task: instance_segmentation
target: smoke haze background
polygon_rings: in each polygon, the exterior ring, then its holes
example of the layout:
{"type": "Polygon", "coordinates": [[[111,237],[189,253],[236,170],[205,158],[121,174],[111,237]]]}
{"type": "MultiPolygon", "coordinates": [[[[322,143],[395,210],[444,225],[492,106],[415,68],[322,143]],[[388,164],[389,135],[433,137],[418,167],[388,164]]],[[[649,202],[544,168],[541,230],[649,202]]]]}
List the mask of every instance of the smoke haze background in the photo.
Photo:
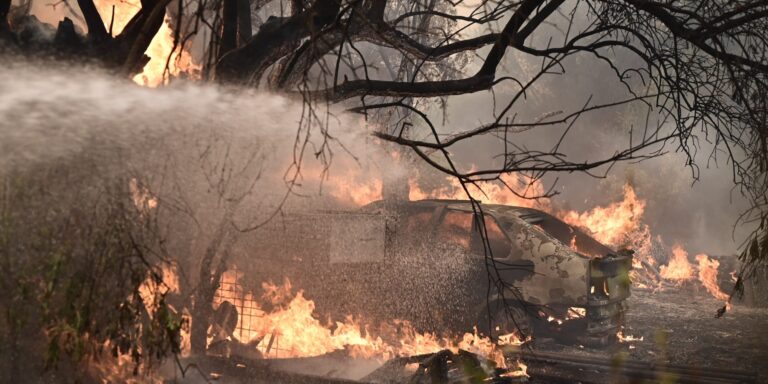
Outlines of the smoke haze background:
{"type": "MultiPolygon", "coordinates": [[[[663,147],[653,147],[641,153],[645,154],[660,148],[665,155],[641,162],[624,162],[613,165],[605,178],[593,178],[583,173],[553,173],[543,178],[546,189],[555,184],[558,194],[553,201],[557,206],[582,212],[597,206],[621,200],[623,184],[631,182],[639,198],[648,200],[643,221],[649,224],[654,235],[660,235],[668,246],[678,244],[695,253],[718,255],[734,254],[752,229],[751,225],[735,225],[741,213],[749,207],[749,203],[734,186],[732,165],[721,148],[716,158],[709,157],[714,148],[711,137],[694,129],[697,145],[691,149],[696,170],[686,165],[686,158],[677,141],[670,141],[663,147]]],[[[563,63],[564,73],[543,76],[527,91],[506,116],[513,117],[516,122],[537,121],[546,116],[550,119],[561,118],[587,105],[592,106],[632,98],[625,85],[620,82],[610,65],[592,55],[584,54],[567,58],[563,63]]],[[[654,105],[650,112],[645,104],[636,102],[582,114],[565,137],[559,151],[575,162],[597,161],[629,146],[631,136],[634,143],[640,142],[646,125],[651,129],[661,124],[662,132],[672,132],[671,121],[659,122],[659,108],[654,105]]],[[[481,92],[448,98],[446,112],[449,119],[438,128],[444,133],[468,130],[492,122],[499,112],[520,88],[514,81],[499,83],[494,92],[481,92]]],[[[452,150],[456,161],[465,169],[499,167],[503,159],[504,145],[502,139],[486,135],[456,146],[452,150]]],[[[508,133],[508,139],[521,147],[550,152],[568,125],[560,125],[539,127],[520,133],[508,133]]],[[[511,76],[524,84],[541,69],[542,59],[511,50],[504,60],[504,75],[511,76]]],[[[544,49],[554,41],[562,40],[562,32],[568,25],[546,25],[525,43],[529,47],[544,49]]],[[[615,50],[608,56],[619,69],[644,67],[641,61],[627,51],[615,50]]],[[[583,10],[577,9],[572,35],[589,22],[583,10]]],[[[625,82],[636,90],[645,88],[647,83],[631,72],[625,82]]],[[[482,60],[474,59],[465,70],[465,74],[473,74],[482,64],[482,60]]],[[[441,111],[432,111],[432,121],[438,125],[443,120],[441,111]]],[[[590,172],[602,177],[609,168],[604,166],[590,172]]],[[[567,2],[563,7],[566,13],[575,3],[567,2]]],[[[478,52],[482,58],[488,48],[478,52]]]]}
{"type": "MultiPolygon", "coordinates": [[[[10,63],[0,75],[0,168],[15,167],[37,162],[51,162],[99,143],[105,155],[117,155],[115,147],[133,155],[124,157],[127,165],[146,167],[150,157],[158,161],[169,148],[195,147],[198,154],[201,142],[214,132],[247,151],[251,143],[258,148],[265,175],[259,182],[256,195],[273,197],[257,204],[261,210],[276,206],[286,189],[285,174],[292,158],[301,112],[300,101],[256,91],[234,91],[209,85],[183,83],[162,89],[146,89],[95,69],[56,67],[10,63]]],[[[695,183],[682,155],[669,146],[670,153],[662,157],[634,164],[617,164],[605,179],[592,178],[580,173],[550,175],[544,179],[547,188],[558,178],[556,203],[565,208],[583,211],[621,199],[622,185],[628,181],[632,182],[639,197],[648,200],[644,221],[669,245],[680,243],[693,253],[734,254],[748,227],[732,227],[748,202],[733,188],[730,165],[721,161],[718,165],[708,161],[708,148],[704,145],[696,156],[701,171],[699,180],[695,183]]],[[[311,133],[313,145],[307,150],[297,195],[290,200],[300,207],[305,196],[328,198],[339,180],[352,179],[358,185],[371,185],[384,171],[399,174],[404,173],[370,136],[370,129],[360,117],[345,115],[335,109],[329,130],[340,142],[332,145],[334,154],[326,183],[320,183],[323,164],[313,157],[321,140],[316,129],[311,133]]],[[[605,68],[597,67],[593,60],[572,65],[568,75],[555,77],[530,91],[522,112],[534,117],[546,113],[582,105],[590,94],[605,100],[620,96],[619,85],[603,82],[605,68]]],[[[592,160],[627,143],[628,126],[641,124],[646,112],[641,108],[621,108],[584,115],[573,128],[563,149],[570,159],[592,160]]],[[[447,132],[474,126],[492,113],[492,96],[488,91],[449,99],[447,123],[441,129],[447,132]]],[[[498,139],[482,137],[454,150],[455,159],[466,168],[491,166],[499,161],[492,156],[502,152],[498,139]]],[[[514,138],[529,148],[550,146],[561,130],[540,128],[514,138]]],[[[497,91],[496,100],[503,100],[506,94],[497,91]]],[[[508,65],[526,65],[511,61],[508,65]]]]}
{"type": "MultiPolygon", "coordinates": [[[[86,137],[108,138],[114,142],[134,142],[141,136],[150,142],[159,135],[185,135],[200,128],[217,127],[247,141],[256,136],[269,137],[273,158],[292,155],[291,147],[301,114],[299,102],[262,93],[234,96],[212,86],[182,85],[160,90],[141,89],[97,70],[80,68],[26,69],[22,63],[0,72],[0,116],[3,120],[0,167],[12,156],[18,161],[41,156],[54,157],[82,147],[86,137]]],[[[679,243],[695,253],[732,254],[751,228],[733,225],[749,204],[733,187],[732,167],[721,155],[718,162],[710,161],[711,144],[702,136],[695,158],[700,173],[696,182],[675,142],[669,144],[663,157],[634,164],[618,163],[605,179],[590,178],[581,173],[548,175],[544,180],[548,188],[558,179],[556,203],[566,208],[582,211],[620,199],[623,184],[631,180],[640,198],[648,200],[644,221],[669,244],[679,243]]],[[[569,57],[563,64],[568,71],[561,75],[545,76],[526,94],[509,115],[521,121],[531,121],[556,112],[561,116],[581,107],[591,98],[591,105],[627,98],[629,94],[606,63],[591,55],[569,57]]],[[[634,127],[636,139],[645,125],[647,109],[641,104],[635,103],[582,115],[567,136],[561,151],[571,160],[596,160],[628,145],[630,127],[634,127]]],[[[357,160],[352,158],[337,146],[335,163],[329,171],[330,177],[354,178],[357,185],[372,184],[370,173],[380,174],[384,168],[398,175],[409,172],[410,166],[392,167],[392,162],[368,135],[370,129],[356,115],[335,123],[344,133],[340,136],[357,160]]],[[[481,92],[449,98],[446,111],[448,119],[439,129],[444,133],[469,129],[489,120],[519,88],[508,80],[496,87],[495,93],[481,92]]],[[[498,139],[486,136],[451,149],[455,159],[463,168],[498,166],[503,147],[498,139]]],[[[549,150],[563,131],[563,126],[536,129],[511,136],[514,142],[528,148],[549,150]]],[[[540,59],[511,50],[504,63],[504,72],[522,81],[529,79],[541,66],[540,59]]],[[[64,6],[53,7],[42,2],[33,2],[31,12],[42,21],[53,25],[69,14],[82,29],[82,20],[64,6]]],[[[563,24],[543,26],[527,45],[543,48],[552,40],[562,39],[563,24]]],[[[625,51],[613,51],[611,58],[621,68],[641,66],[636,58],[625,51]]],[[[577,31],[589,23],[584,10],[577,10],[573,31],[577,31]]],[[[321,185],[304,181],[304,192],[323,193],[321,185]]],[[[471,75],[482,63],[475,58],[463,70],[471,75]]],[[[269,167],[278,176],[287,165],[277,161],[269,167]]],[[[432,122],[442,122],[442,111],[431,108],[432,122]]],[[[642,87],[643,83],[636,76],[626,80],[634,87],[642,87]]],[[[483,32],[479,25],[465,32],[469,35],[483,32]]],[[[576,3],[567,1],[563,6],[565,14],[576,3]]],[[[311,164],[306,167],[317,173],[323,167],[311,164]]],[[[655,110],[648,123],[653,126],[657,123],[655,110]]],[[[479,56],[486,54],[487,47],[478,51],[479,56]]],[[[281,177],[275,177],[273,182],[282,184],[281,177]]],[[[602,175],[605,167],[593,172],[602,175]]],[[[266,189],[276,192],[274,184],[266,189]]]]}

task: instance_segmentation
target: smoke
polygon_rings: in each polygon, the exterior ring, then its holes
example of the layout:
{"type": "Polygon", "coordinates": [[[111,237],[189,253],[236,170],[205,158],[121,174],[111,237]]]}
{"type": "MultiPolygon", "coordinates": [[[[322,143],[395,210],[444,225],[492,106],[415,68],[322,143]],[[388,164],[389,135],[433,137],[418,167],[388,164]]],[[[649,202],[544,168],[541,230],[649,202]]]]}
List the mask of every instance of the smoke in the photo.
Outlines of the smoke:
{"type": "MultiPolygon", "coordinates": [[[[582,173],[549,174],[544,179],[545,188],[555,185],[559,195],[552,200],[555,205],[580,211],[621,200],[623,184],[631,182],[640,198],[648,200],[644,221],[669,245],[680,244],[694,253],[734,254],[751,227],[735,226],[740,214],[749,206],[747,200],[734,188],[731,164],[722,155],[717,163],[709,157],[713,147],[702,133],[693,159],[696,164],[695,171],[686,165],[686,159],[676,142],[649,150],[663,149],[664,155],[647,161],[621,163],[596,169],[591,172],[595,177],[582,173]]],[[[631,98],[626,86],[617,80],[613,67],[589,53],[565,59],[562,64],[565,72],[555,70],[539,79],[512,107],[506,116],[518,122],[535,121],[543,116],[562,117],[581,108],[587,103],[595,105],[631,98]]],[[[654,128],[659,121],[658,108],[649,112],[645,104],[633,103],[606,109],[598,110],[581,115],[564,137],[559,149],[572,162],[596,161],[610,156],[629,145],[630,141],[639,142],[646,124],[654,128]]],[[[494,92],[478,92],[449,99],[447,109],[448,121],[438,128],[444,133],[463,131],[492,122],[520,89],[515,81],[499,83],[494,92]]],[[[462,169],[500,167],[505,146],[501,138],[486,135],[452,147],[454,159],[462,169]]],[[[568,128],[566,124],[545,126],[518,133],[508,133],[506,138],[516,146],[530,150],[551,151],[568,128]]],[[[542,59],[510,50],[498,77],[509,76],[525,84],[541,69],[542,59]]],[[[545,26],[525,45],[542,48],[559,44],[567,24],[545,26]]],[[[619,50],[603,53],[619,68],[643,66],[632,54],[619,50]]],[[[626,81],[642,93],[646,87],[637,77],[630,76],[626,81]]],[[[580,14],[572,28],[572,36],[586,23],[586,15],[580,14]]],[[[431,116],[434,123],[442,121],[441,111],[432,110],[431,116]]],[[[465,72],[472,73],[483,63],[476,59],[465,72]]]]}
{"type": "MultiPolygon", "coordinates": [[[[156,90],[144,88],[92,68],[53,68],[25,63],[8,63],[0,76],[0,171],[37,164],[54,163],[87,150],[94,156],[119,160],[124,167],[158,176],[161,167],[172,166],[197,175],[183,174],[179,178],[201,179],[226,162],[233,172],[249,167],[260,181],[256,187],[260,196],[285,194],[291,179],[297,196],[325,196],[339,179],[373,173],[381,177],[383,163],[392,160],[372,140],[363,121],[335,110],[315,110],[327,126],[322,131],[316,123],[309,127],[301,102],[282,96],[252,91],[225,89],[214,86],[182,83],[156,90]]],[[[369,182],[369,177],[362,177],[361,182],[369,182]]]]}

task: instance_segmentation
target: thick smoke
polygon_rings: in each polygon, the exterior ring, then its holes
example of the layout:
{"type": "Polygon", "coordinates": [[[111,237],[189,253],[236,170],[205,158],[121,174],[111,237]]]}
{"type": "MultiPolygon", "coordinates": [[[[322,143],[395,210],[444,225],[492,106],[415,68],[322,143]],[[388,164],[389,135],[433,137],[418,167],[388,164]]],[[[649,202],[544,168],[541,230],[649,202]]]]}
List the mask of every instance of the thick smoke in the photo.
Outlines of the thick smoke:
{"type": "Polygon", "coordinates": [[[160,168],[173,166],[191,174],[179,174],[179,178],[205,178],[206,169],[226,162],[237,171],[249,166],[260,181],[255,187],[259,196],[280,196],[286,193],[288,181],[294,180],[295,196],[324,196],[333,191],[334,183],[350,174],[381,173],[382,163],[392,160],[371,141],[365,122],[333,110],[316,110],[317,115],[327,119],[327,130],[321,130],[316,123],[308,128],[301,102],[279,95],[219,88],[214,86],[180,84],[161,89],[147,89],[94,69],[80,68],[54,68],[10,63],[0,74],[0,170],[57,162],[84,151],[113,159],[119,156],[123,166],[159,176],[160,168]],[[294,179],[297,171],[294,161],[299,165],[299,176],[294,179]]]}
{"type": "MultiPolygon", "coordinates": [[[[698,142],[699,147],[694,155],[696,179],[677,143],[672,141],[662,149],[663,156],[647,161],[622,163],[593,170],[594,178],[582,173],[550,174],[543,179],[546,187],[554,185],[560,194],[553,201],[557,206],[582,211],[622,199],[622,185],[632,183],[639,197],[648,200],[644,221],[669,245],[677,243],[694,252],[714,254],[734,254],[751,227],[735,226],[740,215],[748,206],[747,200],[734,188],[731,164],[722,155],[715,161],[709,157],[713,147],[702,132],[698,142]]],[[[590,54],[583,54],[563,61],[564,73],[557,70],[540,78],[506,115],[518,122],[535,121],[543,116],[562,117],[585,106],[614,102],[632,97],[625,85],[618,81],[612,68],[605,62],[590,54]]],[[[647,124],[653,128],[658,122],[658,108],[649,112],[644,104],[634,103],[583,114],[570,129],[559,149],[572,162],[593,161],[608,157],[629,145],[631,129],[633,141],[638,142],[647,124]]],[[[499,83],[494,92],[481,92],[449,98],[447,110],[448,121],[439,128],[445,133],[467,130],[491,122],[520,89],[515,81],[499,83]]],[[[464,169],[499,167],[505,144],[499,138],[488,135],[452,148],[455,159],[464,169]]],[[[558,126],[546,126],[518,133],[509,133],[507,138],[516,145],[533,150],[550,151],[568,126],[562,124],[558,126]]],[[[511,76],[524,84],[541,69],[542,59],[511,50],[503,66],[504,75],[511,76]]],[[[525,44],[535,47],[544,48],[561,40],[567,24],[548,26],[525,44]]],[[[635,57],[625,51],[617,50],[607,54],[618,68],[643,66],[635,57]]],[[[645,86],[636,76],[630,76],[626,81],[642,93],[645,86]]],[[[464,72],[472,75],[483,62],[476,59],[464,72]]],[[[572,36],[586,20],[582,14],[573,27],[572,36]]],[[[433,123],[442,121],[441,111],[433,111],[433,123]]]]}

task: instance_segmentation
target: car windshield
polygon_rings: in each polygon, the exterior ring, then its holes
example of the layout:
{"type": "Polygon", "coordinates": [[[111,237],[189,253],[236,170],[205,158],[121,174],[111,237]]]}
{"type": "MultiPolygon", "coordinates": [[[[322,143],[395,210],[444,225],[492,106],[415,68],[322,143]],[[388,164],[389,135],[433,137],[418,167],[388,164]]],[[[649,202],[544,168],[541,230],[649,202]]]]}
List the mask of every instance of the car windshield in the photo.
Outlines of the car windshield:
{"type": "Polygon", "coordinates": [[[550,215],[540,211],[532,209],[515,209],[521,212],[518,216],[528,223],[539,228],[565,245],[586,256],[595,257],[615,253],[614,251],[596,240],[579,229],[568,224],[550,215]]]}

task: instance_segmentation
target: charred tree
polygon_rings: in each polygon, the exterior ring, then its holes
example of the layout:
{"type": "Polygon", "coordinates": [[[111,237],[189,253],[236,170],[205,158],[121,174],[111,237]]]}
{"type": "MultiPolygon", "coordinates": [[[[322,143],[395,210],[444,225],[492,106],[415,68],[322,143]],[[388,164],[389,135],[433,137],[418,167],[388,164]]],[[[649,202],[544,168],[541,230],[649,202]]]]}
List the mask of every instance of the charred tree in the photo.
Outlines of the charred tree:
{"type": "MultiPolygon", "coordinates": [[[[16,54],[33,57],[45,57],[52,56],[67,60],[98,62],[109,68],[125,70],[125,74],[132,75],[141,70],[148,59],[144,54],[152,39],[161,27],[169,0],[142,0],[142,6],[118,36],[110,36],[95,5],[93,0],[78,0],[77,4],[85,22],[87,30],[87,35],[80,37],[71,18],[64,18],[58,25],[54,39],[46,44],[27,43],[18,36],[35,32],[12,28],[9,22],[13,9],[11,2],[3,0],[0,4],[0,40],[6,41],[6,47],[1,49],[9,49],[8,41],[16,54]]],[[[19,21],[30,17],[25,14],[16,15],[19,21]]],[[[24,28],[25,23],[14,23],[20,28],[24,28]]]]}
{"type": "Polygon", "coordinates": [[[247,44],[223,56],[216,66],[216,76],[220,81],[229,83],[242,82],[249,78],[258,79],[270,65],[297,48],[301,39],[315,35],[322,29],[335,20],[340,8],[339,0],[317,0],[312,7],[298,12],[288,18],[272,17],[263,25],[247,44]]]}
{"type": "Polygon", "coordinates": [[[222,16],[223,22],[221,42],[219,53],[219,58],[237,47],[238,27],[239,22],[237,0],[223,0],[223,7],[222,16]]]}
{"type": "Polygon", "coordinates": [[[238,25],[237,30],[238,42],[237,47],[243,46],[249,42],[252,36],[252,26],[251,15],[250,0],[236,0],[237,4],[237,15],[238,25]]]}
{"type": "Polygon", "coordinates": [[[8,42],[13,38],[8,21],[8,15],[10,10],[11,4],[11,0],[0,0],[0,42],[8,42]]]}

